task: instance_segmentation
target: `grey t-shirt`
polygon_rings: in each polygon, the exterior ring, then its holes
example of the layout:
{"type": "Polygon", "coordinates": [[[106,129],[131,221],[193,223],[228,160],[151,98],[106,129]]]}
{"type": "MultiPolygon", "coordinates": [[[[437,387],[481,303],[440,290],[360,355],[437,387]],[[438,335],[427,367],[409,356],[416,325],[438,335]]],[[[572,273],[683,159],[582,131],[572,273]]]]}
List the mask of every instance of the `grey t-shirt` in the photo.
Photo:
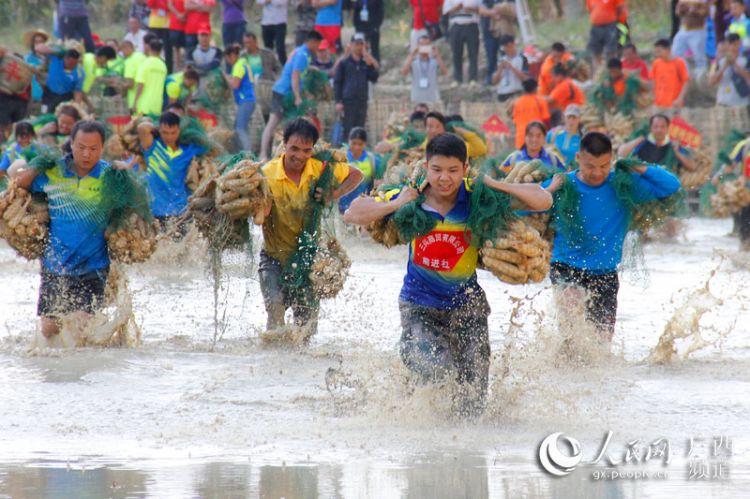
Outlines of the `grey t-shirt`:
{"type": "MultiPolygon", "coordinates": [[[[729,67],[723,74],[719,83],[719,87],[717,91],[717,104],[730,107],[744,107],[750,105],[750,96],[742,97],[738,92],[732,80],[733,69],[729,67]]],[[[743,56],[739,56],[736,63],[742,67],[746,67],[747,59],[743,56]]],[[[719,63],[719,69],[727,64],[726,59],[722,58],[719,63]]]]}
{"type": "Polygon", "coordinates": [[[87,17],[88,13],[85,0],[60,0],[58,6],[58,15],[61,17],[87,17]]]}
{"type": "MultiPolygon", "coordinates": [[[[523,88],[522,85],[522,81],[511,69],[503,69],[501,73],[500,81],[498,82],[497,91],[497,95],[506,95],[521,92],[523,88]]],[[[510,58],[506,56],[501,57],[500,60],[508,60],[514,68],[515,68],[519,71],[526,73],[528,72],[528,61],[522,54],[518,53],[514,57],[510,58]]]]}
{"type": "Polygon", "coordinates": [[[423,102],[426,103],[432,103],[440,101],[440,96],[438,82],[438,63],[431,55],[427,62],[417,57],[412,63],[412,71],[411,69],[412,80],[411,101],[417,103],[423,102]]]}

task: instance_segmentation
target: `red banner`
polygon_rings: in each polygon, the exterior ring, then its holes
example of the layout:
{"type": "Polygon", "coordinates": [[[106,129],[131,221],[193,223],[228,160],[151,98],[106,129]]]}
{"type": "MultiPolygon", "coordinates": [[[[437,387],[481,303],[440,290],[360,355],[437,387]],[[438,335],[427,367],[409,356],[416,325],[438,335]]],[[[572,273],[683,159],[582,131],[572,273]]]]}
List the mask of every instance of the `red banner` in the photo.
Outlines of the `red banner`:
{"type": "Polygon", "coordinates": [[[699,148],[702,141],[702,137],[699,131],[682,118],[679,116],[675,116],[671,121],[669,129],[669,136],[672,141],[676,141],[685,146],[695,150],[699,148]]]}

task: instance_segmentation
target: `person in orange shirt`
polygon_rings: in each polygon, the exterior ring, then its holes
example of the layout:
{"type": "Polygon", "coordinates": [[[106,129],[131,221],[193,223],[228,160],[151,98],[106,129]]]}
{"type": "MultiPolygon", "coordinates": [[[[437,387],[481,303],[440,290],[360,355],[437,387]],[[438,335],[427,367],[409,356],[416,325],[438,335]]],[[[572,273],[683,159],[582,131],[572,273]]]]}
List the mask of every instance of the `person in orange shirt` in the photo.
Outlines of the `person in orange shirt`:
{"type": "Polygon", "coordinates": [[[575,60],[573,55],[567,52],[565,46],[559,42],[554,42],[551,47],[551,53],[546,57],[541,66],[538,81],[538,86],[539,94],[545,96],[549,94],[554,86],[552,70],[556,64],[568,64],[575,60]]]}
{"type": "Polygon", "coordinates": [[[516,132],[515,145],[518,150],[524,145],[525,135],[525,131],[528,124],[534,121],[539,121],[548,126],[550,122],[550,112],[546,100],[537,94],[537,82],[532,79],[527,79],[522,82],[524,94],[514,102],[512,116],[516,132]]]}
{"type": "Polygon", "coordinates": [[[562,119],[562,112],[569,104],[583,105],[586,100],[584,93],[573,81],[568,75],[567,71],[562,64],[558,64],[553,69],[552,73],[553,75],[554,87],[551,93],[546,98],[553,114],[552,119],[553,125],[562,119]]]}
{"type": "Polygon", "coordinates": [[[668,39],[659,39],[654,46],[654,59],[649,77],[653,83],[655,98],[654,105],[659,108],[683,108],[689,77],[687,66],[684,60],[671,54],[670,45],[668,39]]]}
{"type": "Polygon", "coordinates": [[[588,49],[594,57],[594,63],[595,67],[599,67],[601,63],[603,53],[608,58],[617,56],[618,50],[618,39],[619,33],[616,25],[619,19],[623,17],[625,6],[625,0],[586,0],[586,5],[590,15],[591,27],[588,45],[588,49]]]}

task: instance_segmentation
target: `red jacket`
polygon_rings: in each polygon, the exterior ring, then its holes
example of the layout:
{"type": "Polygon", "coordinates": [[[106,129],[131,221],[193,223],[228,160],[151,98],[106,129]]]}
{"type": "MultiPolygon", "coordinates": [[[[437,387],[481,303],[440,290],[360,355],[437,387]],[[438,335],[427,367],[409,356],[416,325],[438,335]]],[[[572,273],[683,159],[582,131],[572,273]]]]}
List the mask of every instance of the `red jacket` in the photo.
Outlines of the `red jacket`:
{"type": "Polygon", "coordinates": [[[442,9],[443,0],[409,0],[414,13],[413,22],[413,29],[417,30],[424,29],[424,21],[431,23],[438,23],[440,20],[442,9]]]}

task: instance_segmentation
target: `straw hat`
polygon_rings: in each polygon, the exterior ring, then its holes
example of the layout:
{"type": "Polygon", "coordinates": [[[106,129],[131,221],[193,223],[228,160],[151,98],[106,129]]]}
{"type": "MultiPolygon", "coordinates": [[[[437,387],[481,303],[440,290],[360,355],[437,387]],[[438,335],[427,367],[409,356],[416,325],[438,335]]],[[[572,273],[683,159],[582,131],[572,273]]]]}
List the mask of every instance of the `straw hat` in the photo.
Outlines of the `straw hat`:
{"type": "Polygon", "coordinates": [[[22,36],[22,43],[26,49],[30,48],[30,45],[33,39],[38,35],[44,37],[44,42],[47,42],[50,38],[49,34],[42,30],[29,30],[31,31],[24,32],[22,36]]]}
{"type": "Polygon", "coordinates": [[[72,39],[65,40],[63,45],[65,50],[72,50],[70,49],[76,50],[80,55],[82,59],[86,51],[84,45],[78,40],[72,39]]]}

